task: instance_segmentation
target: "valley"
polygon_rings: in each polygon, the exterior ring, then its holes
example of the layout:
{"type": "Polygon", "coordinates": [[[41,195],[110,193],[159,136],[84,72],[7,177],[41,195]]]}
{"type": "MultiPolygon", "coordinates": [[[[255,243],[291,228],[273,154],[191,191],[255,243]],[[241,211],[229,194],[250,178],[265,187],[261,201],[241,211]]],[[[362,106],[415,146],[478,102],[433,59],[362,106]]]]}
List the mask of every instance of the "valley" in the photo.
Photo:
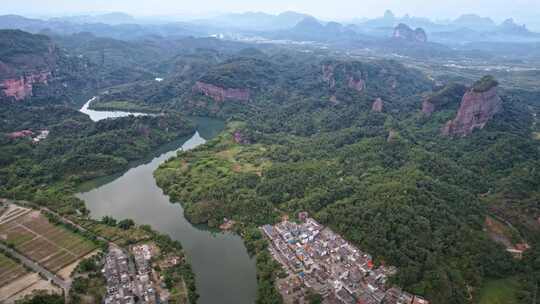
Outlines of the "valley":
{"type": "Polygon", "coordinates": [[[0,299],[21,303],[182,303],[223,304],[340,303],[382,304],[535,303],[540,279],[540,191],[540,131],[536,116],[540,108],[540,58],[536,52],[540,35],[510,18],[498,23],[471,14],[446,22],[408,16],[399,17],[388,11],[381,17],[344,24],[293,12],[276,15],[248,13],[175,23],[142,21],[120,14],[42,19],[0,15],[0,199],[0,273],[0,299]]]}

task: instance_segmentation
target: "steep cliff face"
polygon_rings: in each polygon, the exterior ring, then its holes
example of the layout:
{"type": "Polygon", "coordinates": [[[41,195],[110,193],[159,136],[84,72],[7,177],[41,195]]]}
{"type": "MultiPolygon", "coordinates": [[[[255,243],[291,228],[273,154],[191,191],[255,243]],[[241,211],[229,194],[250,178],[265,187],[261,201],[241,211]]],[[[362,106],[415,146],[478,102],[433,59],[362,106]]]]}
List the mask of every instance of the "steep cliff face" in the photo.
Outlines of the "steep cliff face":
{"type": "Polygon", "coordinates": [[[466,92],[462,99],[458,112],[455,118],[447,122],[442,131],[442,134],[448,136],[466,136],[472,133],[474,129],[482,129],[493,116],[501,110],[502,106],[502,101],[497,92],[497,86],[493,86],[481,91],[475,90],[474,88],[466,92]]]}
{"type": "Polygon", "coordinates": [[[36,84],[47,84],[49,77],[51,77],[51,71],[43,71],[41,72],[35,72],[28,75],[22,76],[18,78],[4,79],[0,84],[0,89],[6,97],[11,97],[18,101],[26,99],[27,97],[31,97],[33,92],[33,86],[36,84]]]}
{"type": "Polygon", "coordinates": [[[194,85],[193,90],[195,92],[200,93],[211,98],[217,102],[223,102],[226,100],[231,100],[248,101],[250,98],[250,91],[246,89],[227,88],[223,88],[215,85],[199,81],[194,85]]]}
{"type": "Polygon", "coordinates": [[[422,103],[422,113],[423,113],[428,116],[431,116],[432,114],[435,110],[435,105],[428,99],[424,99],[422,103]]]}
{"type": "Polygon", "coordinates": [[[330,88],[332,88],[332,90],[335,86],[334,69],[335,69],[333,65],[329,64],[324,64],[322,67],[323,79],[325,82],[329,84],[330,88]]]}
{"type": "Polygon", "coordinates": [[[1,30],[0,33],[0,63],[0,99],[10,99],[20,101],[32,96],[34,85],[39,84],[47,84],[52,77],[52,73],[56,68],[59,54],[57,49],[53,44],[48,37],[40,35],[34,35],[20,31],[1,30]]]}
{"type": "Polygon", "coordinates": [[[323,64],[322,69],[322,77],[323,81],[329,85],[330,89],[334,89],[338,83],[345,85],[349,88],[354,90],[358,92],[363,92],[366,88],[366,82],[363,78],[364,75],[361,72],[348,70],[348,67],[342,64],[337,64],[337,66],[332,64],[323,64]]]}
{"type": "Polygon", "coordinates": [[[355,90],[359,92],[362,92],[365,88],[366,85],[364,80],[362,79],[355,79],[355,77],[350,76],[349,79],[348,83],[348,87],[355,90]]]}
{"type": "Polygon", "coordinates": [[[391,36],[395,39],[402,39],[409,42],[417,42],[424,43],[428,41],[427,35],[425,31],[421,28],[417,28],[414,30],[407,25],[402,23],[399,24],[399,25],[394,28],[393,36],[391,36]]]}

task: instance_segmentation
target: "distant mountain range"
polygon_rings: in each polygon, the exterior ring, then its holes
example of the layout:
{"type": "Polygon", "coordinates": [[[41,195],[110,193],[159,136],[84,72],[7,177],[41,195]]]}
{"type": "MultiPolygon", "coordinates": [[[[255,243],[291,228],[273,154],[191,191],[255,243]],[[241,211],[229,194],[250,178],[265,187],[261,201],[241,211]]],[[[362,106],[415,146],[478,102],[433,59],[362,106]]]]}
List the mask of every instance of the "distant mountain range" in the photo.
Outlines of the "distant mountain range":
{"type": "MultiPolygon", "coordinates": [[[[398,17],[388,9],[383,16],[371,19],[356,19],[350,22],[341,23],[321,20],[309,15],[291,11],[275,15],[261,12],[252,12],[221,15],[211,18],[192,20],[188,22],[152,22],[149,18],[141,19],[122,13],[113,13],[98,15],[86,15],[52,18],[47,20],[33,19],[15,15],[0,16],[0,29],[19,29],[34,33],[67,35],[84,32],[98,36],[126,40],[140,39],[151,36],[174,37],[206,37],[210,36],[225,37],[231,39],[255,37],[274,40],[311,41],[349,46],[356,44],[360,41],[367,42],[381,41],[387,44],[389,39],[393,36],[398,25],[405,25],[423,32],[421,41],[428,41],[454,46],[480,42],[502,42],[506,43],[527,42],[540,42],[540,34],[531,31],[524,25],[517,24],[512,18],[498,24],[491,19],[473,14],[462,15],[456,19],[444,22],[406,15],[402,17],[398,17]]],[[[429,47],[427,43],[424,47],[429,47]]]]}

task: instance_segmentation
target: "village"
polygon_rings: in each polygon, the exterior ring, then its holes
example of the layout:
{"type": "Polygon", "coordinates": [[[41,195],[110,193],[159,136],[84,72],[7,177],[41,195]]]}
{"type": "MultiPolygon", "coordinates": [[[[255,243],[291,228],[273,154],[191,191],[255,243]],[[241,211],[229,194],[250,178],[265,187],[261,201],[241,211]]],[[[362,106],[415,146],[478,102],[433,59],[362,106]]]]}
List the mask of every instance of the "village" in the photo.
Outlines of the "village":
{"type": "Polygon", "coordinates": [[[159,276],[152,267],[152,259],[155,255],[157,248],[149,244],[133,245],[128,252],[118,247],[112,246],[107,254],[103,272],[107,282],[107,294],[105,300],[105,304],[120,304],[143,303],[148,304],[163,303],[167,303],[168,297],[168,292],[160,287],[159,276]]]}
{"type": "Polygon", "coordinates": [[[273,257],[280,263],[287,273],[287,278],[277,279],[277,287],[283,298],[285,303],[306,303],[305,298],[309,291],[323,296],[323,303],[334,304],[344,303],[349,304],[429,304],[428,301],[419,296],[411,294],[396,287],[389,287],[388,278],[397,272],[397,267],[382,265],[375,267],[372,257],[346,241],[328,228],[321,225],[305,212],[300,212],[299,217],[299,223],[285,220],[273,226],[267,225],[261,227],[264,234],[270,241],[269,249],[273,257]]]}

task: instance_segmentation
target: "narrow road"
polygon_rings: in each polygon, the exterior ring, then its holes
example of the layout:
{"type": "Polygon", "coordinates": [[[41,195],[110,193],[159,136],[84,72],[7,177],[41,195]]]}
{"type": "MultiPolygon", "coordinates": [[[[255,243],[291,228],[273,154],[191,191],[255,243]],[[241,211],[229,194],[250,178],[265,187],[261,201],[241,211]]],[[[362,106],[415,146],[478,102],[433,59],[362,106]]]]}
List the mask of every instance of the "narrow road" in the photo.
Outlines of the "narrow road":
{"type": "Polygon", "coordinates": [[[0,249],[4,250],[10,254],[14,257],[20,260],[21,264],[22,263],[34,271],[43,275],[48,279],[52,281],[63,289],[66,294],[67,294],[71,286],[71,281],[66,281],[61,278],[55,274],[49,271],[35,262],[20,254],[16,251],[1,243],[0,244],[0,249]]]}

